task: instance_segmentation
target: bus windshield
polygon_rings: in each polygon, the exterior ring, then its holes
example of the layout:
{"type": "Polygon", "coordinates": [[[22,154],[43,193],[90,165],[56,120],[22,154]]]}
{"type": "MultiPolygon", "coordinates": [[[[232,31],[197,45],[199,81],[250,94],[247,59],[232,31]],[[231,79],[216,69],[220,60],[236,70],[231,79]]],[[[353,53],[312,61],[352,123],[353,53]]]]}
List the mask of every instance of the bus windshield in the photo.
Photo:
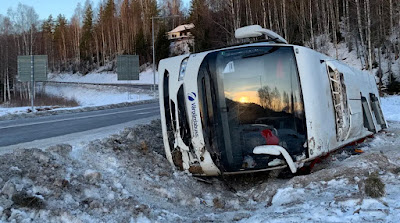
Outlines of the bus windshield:
{"type": "Polygon", "coordinates": [[[220,110],[220,123],[223,128],[224,144],[229,163],[239,169],[260,168],[266,164],[264,159],[252,154],[254,147],[262,145],[279,145],[285,148],[292,156],[303,154],[305,150],[303,146],[306,140],[304,110],[298,72],[293,49],[292,47],[270,46],[272,47],[250,47],[218,52],[215,58],[214,73],[217,79],[217,98],[220,110]]]}

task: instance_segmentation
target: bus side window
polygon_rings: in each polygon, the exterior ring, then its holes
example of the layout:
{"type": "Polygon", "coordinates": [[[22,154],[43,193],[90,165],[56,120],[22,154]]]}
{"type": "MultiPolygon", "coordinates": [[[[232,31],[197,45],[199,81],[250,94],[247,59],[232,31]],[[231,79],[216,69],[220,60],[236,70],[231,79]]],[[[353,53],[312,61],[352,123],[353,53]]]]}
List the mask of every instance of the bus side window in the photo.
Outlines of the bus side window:
{"type": "Polygon", "coordinates": [[[369,108],[368,102],[366,98],[362,96],[361,99],[363,113],[364,121],[364,127],[368,129],[368,131],[373,132],[375,132],[375,128],[372,117],[371,112],[369,108]]]}
{"type": "Polygon", "coordinates": [[[331,89],[332,100],[334,109],[337,141],[343,141],[346,139],[350,126],[350,121],[348,105],[347,101],[347,97],[346,86],[344,80],[344,75],[337,70],[328,65],[327,67],[328,71],[328,75],[331,89]]]}
{"type": "Polygon", "coordinates": [[[386,123],[384,119],[383,113],[378,99],[375,94],[370,93],[370,99],[371,107],[377,122],[383,128],[387,128],[386,123]]]}

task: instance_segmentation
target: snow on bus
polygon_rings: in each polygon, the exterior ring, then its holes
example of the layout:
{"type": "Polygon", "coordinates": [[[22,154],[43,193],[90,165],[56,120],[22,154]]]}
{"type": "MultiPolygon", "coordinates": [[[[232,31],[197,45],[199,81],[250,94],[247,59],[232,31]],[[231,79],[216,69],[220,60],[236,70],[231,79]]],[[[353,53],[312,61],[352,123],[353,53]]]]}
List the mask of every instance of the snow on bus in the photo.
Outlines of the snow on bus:
{"type": "Polygon", "coordinates": [[[387,123],[382,113],[378,91],[373,75],[360,71],[308,48],[289,44],[276,33],[257,26],[250,26],[236,30],[236,38],[248,38],[266,35],[267,41],[246,44],[215,50],[165,59],[161,61],[159,67],[160,105],[164,143],[166,155],[170,163],[182,170],[199,175],[209,176],[255,172],[287,168],[294,174],[303,166],[320,157],[351,143],[359,141],[387,127],[387,123]]]}

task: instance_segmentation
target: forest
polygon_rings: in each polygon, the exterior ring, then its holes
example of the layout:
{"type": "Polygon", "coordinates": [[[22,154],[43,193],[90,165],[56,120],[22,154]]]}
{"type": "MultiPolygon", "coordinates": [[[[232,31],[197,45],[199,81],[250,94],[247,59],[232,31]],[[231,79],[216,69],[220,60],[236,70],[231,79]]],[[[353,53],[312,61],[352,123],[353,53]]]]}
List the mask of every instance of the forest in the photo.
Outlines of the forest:
{"type": "Polygon", "coordinates": [[[17,55],[49,55],[49,72],[66,72],[86,74],[103,66],[114,67],[116,55],[135,54],[140,55],[140,64],[152,63],[152,17],[156,17],[155,24],[157,61],[169,56],[169,43],[165,33],[178,25],[186,23],[194,23],[195,44],[192,50],[196,52],[238,43],[234,36],[234,30],[247,25],[257,24],[270,29],[283,36],[290,44],[303,45],[324,52],[323,46],[328,43],[332,43],[338,53],[338,43],[345,43],[347,52],[356,52],[363,69],[368,70],[374,69],[372,75],[376,75],[380,88],[393,92],[399,91],[400,85],[395,77],[399,75],[392,68],[399,60],[400,48],[399,44],[400,28],[400,0],[192,0],[186,9],[181,0],[105,0],[95,6],[90,0],[86,0],[85,4],[77,4],[73,17],[67,18],[63,15],[50,15],[46,20],[41,20],[33,7],[21,4],[16,9],[9,9],[6,15],[0,15],[0,103],[8,102],[14,97],[29,97],[29,84],[17,82],[17,55]],[[381,81],[386,74],[388,81],[381,81]],[[383,63],[386,62],[385,69],[381,69],[383,63]]]}

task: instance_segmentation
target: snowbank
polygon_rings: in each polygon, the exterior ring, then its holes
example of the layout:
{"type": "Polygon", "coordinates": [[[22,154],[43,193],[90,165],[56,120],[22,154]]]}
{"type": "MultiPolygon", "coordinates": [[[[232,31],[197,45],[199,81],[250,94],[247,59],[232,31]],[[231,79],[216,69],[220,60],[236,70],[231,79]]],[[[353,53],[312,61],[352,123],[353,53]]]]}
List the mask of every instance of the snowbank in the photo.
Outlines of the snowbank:
{"type": "Polygon", "coordinates": [[[396,95],[392,96],[381,97],[382,108],[385,118],[389,121],[396,121],[400,122],[400,95],[396,95]]]}
{"type": "MultiPolygon", "coordinates": [[[[54,111],[67,110],[84,109],[102,106],[110,106],[123,103],[128,103],[152,100],[154,99],[154,94],[148,90],[136,89],[135,88],[129,89],[119,89],[118,87],[102,86],[96,86],[86,87],[74,85],[69,85],[58,84],[54,85],[48,84],[45,88],[45,93],[49,95],[59,96],[65,98],[74,99],[81,105],[77,107],[64,107],[59,105],[35,107],[35,109],[44,109],[54,111]]],[[[0,107],[0,117],[10,115],[23,114],[31,112],[31,107],[0,107]]]]}
{"type": "MultiPolygon", "coordinates": [[[[111,105],[151,100],[157,97],[157,92],[154,96],[154,92],[149,90],[143,89],[138,86],[119,86],[97,85],[86,85],[62,83],[54,83],[48,82],[43,86],[39,83],[40,91],[44,91],[47,95],[51,95],[75,100],[79,103],[79,107],[65,108],[61,105],[44,106],[52,110],[65,110],[111,105]]],[[[65,77],[66,82],[82,82],[89,81],[101,83],[112,83],[112,78],[116,78],[116,74],[93,74],[89,77],[83,76],[81,80],[79,75],[70,75],[58,75],[57,78],[61,78],[65,77]]],[[[0,106],[0,116],[3,116],[13,114],[21,114],[30,112],[31,107],[4,107],[0,106]]],[[[144,74],[144,78],[140,80],[142,84],[149,80],[150,75],[144,74]]]]}
{"type": "MultiPolygon", "coordinates": [[[[364,63],[357,55],[357,50],[355,45],[353,43],[353,49],[350,53],[345,43],[339,43],[337,46],[337,52],[334,44],[330,42],[329,36],[322,35],[316,37],[317,46],[316,50],[331,57],[339,60],[348,65],[361,70],[365,67],[361,64],[364,63]]],[[[388,71],[390,70],[395,78],[398,79],[400,78],[400,57],[396,61],[394,54],[386,55],[388,54],[382,54],[381,61],[381,68],[383,72],[382,82],[386,85],[389,84],[390,77],[389,76],[390,72],[388,71]]],[[[376,75],[378,71],[378,67],[372,69],[372,74],[376,75]]],[[[375,49],[375,54],[378,55],[378,51],[379,50],[375,49]]],[[[306,44],[310,47],[310,42],[306,44]]],[[[378,79],[376,76],[377,81],[378,83],[378,79]]],[[[365,72],[370,72],[369,70],[365,72]]]]}
{"type": "Polygon", "coordinates": [[[339,43],[338,46],[337,57],[336,56],[336,49],[332,43],[328,43],[327,45],[328,49],[327,55],[333,58],[339,58],[337,59],[348,65],[358,69],[360,70],[362,69],[362,65],[360,60],[361,59],[357,58],[357,54],[356,50],[353,50],[353,51],[349,53],[345,43],[339,43]]]}
{"type": "Polygon", "coordinates": [[[32,107],[20,107],[8,108],[0,107],[0,116],[8,115],[11,114],[15,114],[27,112],[27,110],[31,108],[32,107]]]}
{"type": "MultiPolygon", "coordinates": [[[[86,75],[76,74],[65,73],[59,74],[49,74],[49,81],[62,82],[71,82],[82,83],[105,84],[153,84],[154,82],[153,69],[149,68],[144,71],[140,73],[139,81],[119,81],[116,73],[103,72],[101,73],[90,73],[86,75]]],[[[158,83],[158,74],[156,71],[156,83],[158,83]]]]}
{"type": "Polygon", "coordinates": [[[65,98],[71,99],[75,99],[79,103],[81,107],[100,106],[104,105],[115,104],[126,102],[132,102],[145,100],[149,100],[154,98],[150,91],[133,88],[130,89],[126,88],[122,89],[117,87],[107,86],[83,86],[63,84],[51,84],[49,83],[44,87],[46,94],[58,96],[65,98]]]}
{"type": "Polygon", "coordinates": [[[67,145],[51,147],[45,150],[31,149],[0,156],[0,187],[0,222],[185,222],[360,222],[397,222],[400,217],[400,189],[400,154],[399,146],[400,123],[394,123],[387,133],[381,133],[360,146],[366,152],[361,155],[353,155],[346,151],[332,156],[316,166],[313,173],[288,179],[278,179],[272,174],[265,173],[220,179],[221,178],[207,178],[208,183],[173,169],[164,157],[160,121],[133,129],[128,129],[122,133],[103,140],[98,140],[86,145],[72,147],[67,145]],[[386,193],[382,198],[374,199],[366,195],[364,191],[366,179],[370,173],[377,173],[386,186],[386,193]],[[22,202],[26,200],[35,202],[22,202]]]}

